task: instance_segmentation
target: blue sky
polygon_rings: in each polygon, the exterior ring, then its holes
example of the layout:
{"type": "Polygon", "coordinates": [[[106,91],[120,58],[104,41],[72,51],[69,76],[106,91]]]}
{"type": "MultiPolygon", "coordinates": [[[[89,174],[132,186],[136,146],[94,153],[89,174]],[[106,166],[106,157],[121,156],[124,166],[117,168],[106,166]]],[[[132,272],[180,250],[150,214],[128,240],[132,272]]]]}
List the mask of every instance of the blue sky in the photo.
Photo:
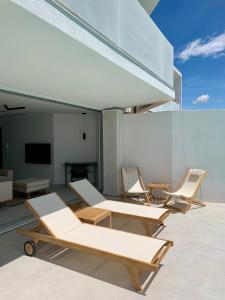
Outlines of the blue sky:
{"type": "Polygon", "coordinates": [[[175,53],[175,65],[183,73],[183,109],[225,109],[225,0],[161,0],[158,6],[152,15],[152,18],[174,47],[175,53]]]}

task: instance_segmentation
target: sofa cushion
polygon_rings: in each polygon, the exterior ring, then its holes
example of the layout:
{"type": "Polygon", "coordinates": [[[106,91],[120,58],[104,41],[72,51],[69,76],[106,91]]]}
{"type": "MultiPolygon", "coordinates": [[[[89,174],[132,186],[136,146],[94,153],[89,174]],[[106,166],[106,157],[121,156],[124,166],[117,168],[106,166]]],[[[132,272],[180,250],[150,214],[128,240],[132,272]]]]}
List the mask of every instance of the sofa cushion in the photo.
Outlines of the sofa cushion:
{"type": "Polygon", "coordinates": [[[2,202],[6,201],[11,200],[13,199],[12,190],[12,181],[3,181],[1,182],[0,183],[0,202],[2,202]]]}
{"type": "MultiPolygon", "coordinates": [[[[14,178],[13,171],[14,170],[0,169],[0,177],[3,177],[7,179],[5,180],[12,181],[13,181],[13,176],[14,178]]],[[[1,178],[0,180],[1,182],[1,178]]]]}
{"type": "Polygon", "coordinates": [[[7,176],[0,176],[0,182],[4,181],[8,181],[9,180],[7,176]]]}
{"type": "Polygon", "coordinates": [[[20,187],[25,188],[23,187],[30,188],[38,186],[42,186],[49,185],[49,179],[33,178],[27,178],[29,179],[25,179],[14,181],[13,184],[14,187],[20,187]]]}

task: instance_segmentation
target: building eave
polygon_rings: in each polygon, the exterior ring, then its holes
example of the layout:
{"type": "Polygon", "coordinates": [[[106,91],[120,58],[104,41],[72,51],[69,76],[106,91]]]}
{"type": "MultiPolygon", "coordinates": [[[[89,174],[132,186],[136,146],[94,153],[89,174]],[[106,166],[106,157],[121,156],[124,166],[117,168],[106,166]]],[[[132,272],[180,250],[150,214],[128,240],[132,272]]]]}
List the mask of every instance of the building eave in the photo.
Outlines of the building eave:
{"type": "Polygon", "coordinates": [[[150,16],[158,4],[160,0],[138,0],[143,7],[150,16]]]}

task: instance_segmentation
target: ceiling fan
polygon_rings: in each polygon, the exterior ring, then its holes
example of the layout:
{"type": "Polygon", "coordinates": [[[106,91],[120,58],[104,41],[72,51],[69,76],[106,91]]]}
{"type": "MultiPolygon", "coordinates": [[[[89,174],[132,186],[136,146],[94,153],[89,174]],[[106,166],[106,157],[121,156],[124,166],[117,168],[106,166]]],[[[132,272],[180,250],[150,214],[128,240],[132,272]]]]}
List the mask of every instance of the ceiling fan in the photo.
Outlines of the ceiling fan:
{"type": "Polygon", "coordinates": [[[25,106],[10,107],[6,104],[3,105],[4,109],[5,110],[0,110],[0,112],[5,113],[12,111],[25,110],[26,109],[25,106]]]}
{"type": "Polygon", "coordinates": [[[23,110],[25,110],[25,106],[13,107],[9,107],[9,106],[5,104],[4,107],[6,110],[7,111],[23,110]]]}

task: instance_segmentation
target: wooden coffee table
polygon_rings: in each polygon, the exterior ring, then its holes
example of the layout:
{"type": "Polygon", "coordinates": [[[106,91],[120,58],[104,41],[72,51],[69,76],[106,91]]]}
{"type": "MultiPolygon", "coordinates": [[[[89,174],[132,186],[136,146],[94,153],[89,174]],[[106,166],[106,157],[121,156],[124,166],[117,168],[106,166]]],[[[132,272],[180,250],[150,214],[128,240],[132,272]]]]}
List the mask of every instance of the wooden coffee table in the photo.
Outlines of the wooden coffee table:
{"type": "Polygon", "coordinates": [[[148,184],[148,187],[150,194],[151,199],[154,200],[153,193],[152,194],[153,190],[156,190],[169,191],[167,192],[171,191],[171,185],[166,183],[152,183],[148,184]]]}
{"type": "Polygon", "coordinates": [[[76,216],[83,222],[88,223],[95,225],[106,218],[109,218],[109,228],[111,228],[112,221],[111,220],[111,211],[103,209],[91,207],[85,207],[75,212],[76,216]]]}

